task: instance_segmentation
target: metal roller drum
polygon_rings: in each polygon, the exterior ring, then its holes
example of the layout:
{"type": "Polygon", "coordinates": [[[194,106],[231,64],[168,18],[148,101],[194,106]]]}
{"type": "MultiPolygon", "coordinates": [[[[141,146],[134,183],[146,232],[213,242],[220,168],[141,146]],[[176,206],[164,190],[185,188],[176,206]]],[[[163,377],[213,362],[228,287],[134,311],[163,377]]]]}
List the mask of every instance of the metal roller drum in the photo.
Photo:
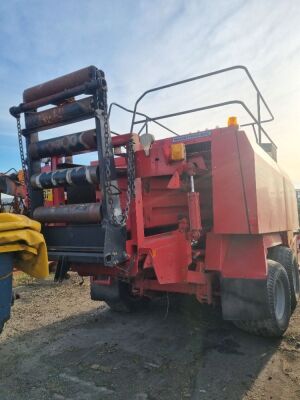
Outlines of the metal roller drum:
{"type": "Polygon", "coordinates": [[[38,221],[44,223],[99,223],[101,220],[101,203],[87,203],[85,204],[81,204],[67,205],[47,207],[39,207],[34,210],[33,214],[33,218],[38,221]]]}
{"type": "Polygon", "coordinates": [[[74,185],[95,184],[99,183],[99,170],[98,166],[81,166],[72,168],[61,169],[51,172],[44,172],[40,174],[36,174],[32,176],[30,180],[31,186],[35,189],[42,189],[53,188],[68,185],[74,185]]]}
{"type": "Polygon", "coordinates": [[[57,156],[71,155],[78,154],[88,151],[92,151],[96,150],[97,146],[96,139],[96,135],[95,128],[91,130],[83,131],[55,138],[32,143],[28,146],[28,153],[32,159],[40,159],[48,157],[57,156]]]}
{"type": "MultiPolygon", "coordinates": [[[[96,78],[97,68],[94,66],[90,66],[85,68],[84,68],[46,82],[24,90],[23,95],[23,100],[25,103],[30,102],[37,100],[41,98],[47,97],[59,92],[78,86],[91,80],[96,78]]],[[[105,74],[101,71],[103,75],[105,74]]]]}
{"type": "Polygon", "coordinates": [[[25,133],[27,133],[26,131],[32,131],[43,130],[52,128],[60,126],[65,124],[77,122],[92,117],[94,113],[93,100],[93,96],[69,103],[56,107],[51,108],[40,112],[36,112],[30,113],[26,115],[26,127],[25,133]]]}

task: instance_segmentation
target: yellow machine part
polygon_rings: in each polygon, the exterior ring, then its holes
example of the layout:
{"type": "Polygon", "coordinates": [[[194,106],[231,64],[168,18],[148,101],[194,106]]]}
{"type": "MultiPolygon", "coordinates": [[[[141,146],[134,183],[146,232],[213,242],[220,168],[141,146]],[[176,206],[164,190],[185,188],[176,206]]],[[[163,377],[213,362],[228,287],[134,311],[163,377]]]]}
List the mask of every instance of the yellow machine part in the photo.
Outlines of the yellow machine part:
{"type": "Polygon", "coordinates": [[[15,267],[36,278],[43,278],[47,277],[49,273],[48,266],[48,258],[46,245],[43,235],[40,233],[41,227],[40,223],[29,218],[23,215],[19,215],[6,213],[2,213],[0,216],[0,253],[4,253],[11,252],[15,253],[14,266],[15,267]]]}
{"type": "Polygon", "coordinates": [[[181,161],[186,159],[186,149],[184,144],[182,143],[176,143],[171,145],[171,160],[174,161],[181,161]]]}

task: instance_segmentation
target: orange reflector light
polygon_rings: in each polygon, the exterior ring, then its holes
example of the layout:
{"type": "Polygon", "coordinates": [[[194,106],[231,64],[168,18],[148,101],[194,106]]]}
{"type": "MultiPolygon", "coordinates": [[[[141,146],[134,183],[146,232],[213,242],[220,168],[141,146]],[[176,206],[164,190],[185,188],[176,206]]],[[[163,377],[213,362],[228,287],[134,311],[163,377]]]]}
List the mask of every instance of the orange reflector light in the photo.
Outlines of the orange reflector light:
{"type": "Polygon", "coordinates": [[[228,119],[228,127],[233,126],[238,126],[237,117],[235,116],[230,116],[228,119]]]}
{"type": "Polygon", "coordinates": [[[171,160],[174,161],[182,161],[186,159],[186,152],[185,145],[182,143],[176,143],[171,145],[171,160]]]}
{"type": "Polygon", "coordinates": [[[24,171],[23,170],[19,170],[17,174],[18,181],[23,184],[25,183],[24,171]]]}

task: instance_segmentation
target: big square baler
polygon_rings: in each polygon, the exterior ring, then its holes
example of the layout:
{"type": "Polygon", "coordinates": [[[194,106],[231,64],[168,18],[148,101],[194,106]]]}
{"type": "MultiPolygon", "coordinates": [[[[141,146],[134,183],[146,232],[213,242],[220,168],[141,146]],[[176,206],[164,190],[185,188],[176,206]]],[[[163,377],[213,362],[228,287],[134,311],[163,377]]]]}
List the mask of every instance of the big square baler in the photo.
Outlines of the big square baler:
{"type": "Polygon", "coordinates": [[[239,65],[149,90],[140,97],[132,111],[113,103],[108,111],[106,82],[104,72],[92,66],[25,90],[22,104],[9,110],[17,120],[21,157],[28,190],[28,200],[31,216],[41,222],[48,249],[49,259],[57,262],[57,278],[62,277],[69,269],[91,278],[91,295],[93,300],[104,300],[114,309],[133,310],[158,293],[177,293],[194,295],[201,303],[221,304],[224,318],[251,332],[268,336],[280,336],[285,332],[299,296],[299,273],[294,232],[299,228],[295,193],[292,183],[276,162],[276,147],[262,125],[273,119],[273,115],[247,69],[239,65]],[[137,110],[141,100],[149,93],[238,69],[242,70],[250,80],[257,94],[257,109],[254,113],[239,99],[151,118],[137,110]],[[238,104],[249,114],[256,141],[252,142],[235,118],[229,118],[228,126],[180,135],[160,122],[164,119],[224,106],[238,104]],[[87,119],[95,120],[95,128],[48,139],[40,140],[40,132],[87,119]],[[129,133],[119,134],[110,132],[109,119],[111,108],[117,106],[132,114],[132,123],[129,133]],[[72,156],[95,151],[98,159],[89,165],[75,164],[72,156]],[[170,137],[156,140],[148,131],[149,121],[170,132],[170,137]],[[262,105],[271,114],[268,120],[261,120],[262,105]],[[24,114],[25,128],[21,128],[20,114],[24,114]],[[26,157],[23,148],[22,136],[26,138],[26,157]]]}

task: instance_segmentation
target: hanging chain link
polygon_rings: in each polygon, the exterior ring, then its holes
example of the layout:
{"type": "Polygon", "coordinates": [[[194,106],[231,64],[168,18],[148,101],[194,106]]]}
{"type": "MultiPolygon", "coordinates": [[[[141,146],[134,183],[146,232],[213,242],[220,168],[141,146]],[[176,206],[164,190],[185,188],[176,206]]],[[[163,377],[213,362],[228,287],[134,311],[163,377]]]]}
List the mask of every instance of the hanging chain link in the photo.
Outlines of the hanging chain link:
{"type": "Polygon", "coordinates": [[[134,144],[134,140],[133,142],[132,138],[128,144],[127,153],[128,160],[127,161],[127,172],[128,178],[127,195],[126,200],[127,198],[126,206],[124,211],[124,215],[123,215],[125,222],[127,221],[130,208],[131,200],[131,199],[135,197],[135,161],[134,144]]]}
{"type": "Polygon", "coordinates": [[[17,124],[17,132],[18,136],[19,150],[21,162],[22,169],[24,177],[25,189],[27,200],[27,207],[29,214],[30,212],[31,204],[31,200],[29,192],[29,184],[25,157],[24,152],[22,135],[21,120],[20,116],[19,114],[16,118],[17,124]]]}
{"type": "Polygon", "coordinates": [[[110,133],[108,120],[107,105],[107,98],[106,91],[104,91],[104,109],[103,113],[104,123],[104,137],[105,169],[105,189],[108,196],[108,205],[110,209],[110,218],[111,222],[115,225],[125,225],[127,221],[129,213],[130,208],[131,200],[135,195],[135,165],[134,148],[134,144],[133,140],[129,140],[127,147],[127,176],[128,182],[126,196],[126,205],[119,218],[115,215],[114,201],[113,196],[115,195],[113,191],[114,187],[111,182],[111,160],[113,156],[113,152],[110,133]]]}
{"type": "MultiPolygon", "coordinates": [[[[119,217],[115,214],[114,200],[113,196],[117,195],[114,193],[115,187],[111,181],[111,161],[113,157],[113,152],[108,119],[107,98],[106,90],[104,88],[103,93],[103,109],[104,131],[104,144],[105,166],[105,180],[104,184],[106,193],[108,198],[108,205],[110,209],[110,219],[111,223],[118,226],[126,224],[128,217],[130,208],[131,200],[135,195],[135,164],[134,143],[132,139],[128,142],[127,149],[127,176],[128,182],[126,196],[126,204],[119,217]]],[[[31,201],[28,189],[29,187],[28,177],[23,145],[21,124],[20,115],[16,116],[17,123],[17,127],[19,147],[22,168],[24,176],[28,205],[28,209],[30,212],[30,207],[31,201]]],[[[99,107],[99,97],[97,107],[99,107]]]]}

